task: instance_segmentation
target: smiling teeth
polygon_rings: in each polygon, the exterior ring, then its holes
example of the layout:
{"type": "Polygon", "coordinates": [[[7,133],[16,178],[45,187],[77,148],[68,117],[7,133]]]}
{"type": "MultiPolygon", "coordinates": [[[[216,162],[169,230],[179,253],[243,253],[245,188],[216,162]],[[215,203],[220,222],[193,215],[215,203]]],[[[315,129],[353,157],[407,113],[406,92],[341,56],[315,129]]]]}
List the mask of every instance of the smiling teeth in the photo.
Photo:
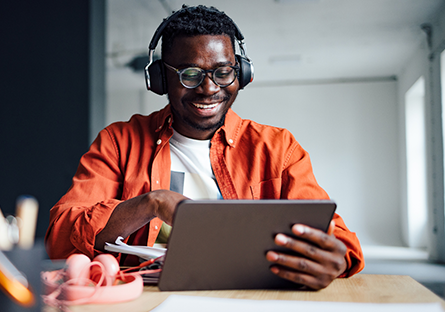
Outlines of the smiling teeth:
{"type": "Polygon", "coordinates": [[[215,107],[220,104],[218,103],[212,104],[210,105],[206,105],[193,103],[194,106],[201,109],[210,109],[215,107]]]}

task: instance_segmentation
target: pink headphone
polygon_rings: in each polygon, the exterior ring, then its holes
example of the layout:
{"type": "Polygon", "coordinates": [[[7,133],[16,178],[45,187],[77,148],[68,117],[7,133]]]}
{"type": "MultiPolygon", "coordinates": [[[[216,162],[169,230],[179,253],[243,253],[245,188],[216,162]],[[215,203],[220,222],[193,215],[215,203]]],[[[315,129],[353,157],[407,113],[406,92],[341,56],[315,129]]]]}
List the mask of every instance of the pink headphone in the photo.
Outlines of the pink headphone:
{"type": "Polygon", "coordinates": [[[55,271],[42,272],[41,276],[43,282],[45,295],[43,297],[44,302],[49,305],[99,303],[113,303],[132,300],[140,296],[143,290],[143,281],[141,276],[137,274],[125,274],[121,272],[117,261],[111,254],[102,254],[96,257],[91,261],[85,254],[73,254],[66,261],[67,267],[66,269],[55,271]]]}

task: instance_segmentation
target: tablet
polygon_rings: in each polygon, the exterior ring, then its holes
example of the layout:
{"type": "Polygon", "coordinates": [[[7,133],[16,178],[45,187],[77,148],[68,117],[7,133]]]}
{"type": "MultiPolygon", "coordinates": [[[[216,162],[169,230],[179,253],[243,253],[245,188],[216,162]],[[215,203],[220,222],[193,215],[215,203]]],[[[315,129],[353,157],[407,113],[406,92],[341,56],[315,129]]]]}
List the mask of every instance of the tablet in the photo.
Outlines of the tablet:
{"type": "Polygon", "coordinates": [[[326,232],[337,206],[333,201],[283,200],[229,200],[197,201],[187,200],[179,203],[174,216],[172,230],[169,239],[163,267],[158,285],[159,289],[163,291],[240,289],[278,289],[297,288],[295,284],[276,276],[269,270],[271,263],[265,259],[265,255],[268,250],[284,251],[290,253],[287,249],[277,246],[274,242],[274,236],[278,233],[283,233],[292,236],[291,228],[294,223],[301,223],[326,232]]]}

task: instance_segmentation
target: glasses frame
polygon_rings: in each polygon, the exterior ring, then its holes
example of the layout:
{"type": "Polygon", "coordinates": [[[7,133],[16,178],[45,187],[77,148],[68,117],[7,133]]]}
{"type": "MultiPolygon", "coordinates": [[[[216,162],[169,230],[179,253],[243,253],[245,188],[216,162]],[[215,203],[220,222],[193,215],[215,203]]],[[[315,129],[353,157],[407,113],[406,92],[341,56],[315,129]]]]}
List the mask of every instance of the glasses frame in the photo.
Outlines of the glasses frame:
{"type": "Polygon", "coordinates": [[[182,69],[177,69],[174,67],[164,62],[163,62],[166,67],[171,70],[177,73],[180,81],[183,86],[188,89],[192,89],[196,88],[201,85],[204,80],[207,73],[211,73],[210,77],[213,82],[213,83],[222,88],[230,86],[237,78],[239,74],[239,66],[227,65],[220,66],[214,69],[209,70],[205,70],[201,68],[197,67],[189,67],[182,69]],[[235,70],[236,76],[235,74],[234,78],[229,84],[223,85],[220,84],[216,81],[214,76],[216,71],[223,67],[229,67],[235,70]],[[202,74],[200,82],[195,86],[191,87],[184,84],[182,80],[182,73],[187,70],[189,70],[190,69],[195,69],[200,70],[202,74]]]}

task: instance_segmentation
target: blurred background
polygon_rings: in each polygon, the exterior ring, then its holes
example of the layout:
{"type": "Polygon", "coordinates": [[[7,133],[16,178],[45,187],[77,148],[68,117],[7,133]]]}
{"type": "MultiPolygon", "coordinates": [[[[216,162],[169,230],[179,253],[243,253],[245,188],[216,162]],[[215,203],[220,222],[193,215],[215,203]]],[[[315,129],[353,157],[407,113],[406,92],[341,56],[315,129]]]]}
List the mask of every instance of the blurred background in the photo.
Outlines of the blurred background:
{"type": "Polygon", "coordinates": [[[68,189],[80,158],[101,129],[113,121],[128,120],[133,113],[148,114],[165,106],[169,99],[146,91],[142,69],[147,63],[147,47],[157,27],[164,18],[184,4],[214,6],[224,11],[236,22],[244,36],[248,54],[255,66],[255,81],[241,91],[232,109],[242,117],[262,123],[289,129],[310,155],[318,182],[338,204],[338,212],[362,243],[367,264],[364,273],[409,274],[444,297],[445,273],[443,111],[442,91],[445,87],[445,0],[235,0],[217,1],[139,0],[77,0],[79,1],[10,2],[2,5],[0,12],[1,37],[0,148],[0,207],[5,215],[14,213],[16,197],[23,194],[34,195],[40,203],[37,237],[42,239],[48,226],[49,210],[68,189]]]}

